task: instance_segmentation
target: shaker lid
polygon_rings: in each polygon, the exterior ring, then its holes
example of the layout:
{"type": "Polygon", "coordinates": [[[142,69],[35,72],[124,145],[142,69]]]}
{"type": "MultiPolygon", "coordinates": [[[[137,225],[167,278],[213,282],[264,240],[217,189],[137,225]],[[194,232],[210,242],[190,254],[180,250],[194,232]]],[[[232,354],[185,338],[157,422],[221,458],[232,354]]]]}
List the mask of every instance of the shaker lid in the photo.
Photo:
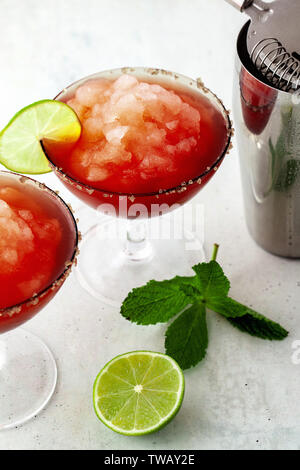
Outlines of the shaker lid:
{"type": "Polygon", "coordinates": [[[277,88],[286,91],[294,91],[300,88],[300,29],[299,25],[300,17],[300,0],[274,0],[270,2],[259,0],[225,0],[229,3],[247,14],[251,19],[251,23],[248,31],[247,44],[248,51],[252,61],[257,70],[261,72],[270,83],[277,88]]]}

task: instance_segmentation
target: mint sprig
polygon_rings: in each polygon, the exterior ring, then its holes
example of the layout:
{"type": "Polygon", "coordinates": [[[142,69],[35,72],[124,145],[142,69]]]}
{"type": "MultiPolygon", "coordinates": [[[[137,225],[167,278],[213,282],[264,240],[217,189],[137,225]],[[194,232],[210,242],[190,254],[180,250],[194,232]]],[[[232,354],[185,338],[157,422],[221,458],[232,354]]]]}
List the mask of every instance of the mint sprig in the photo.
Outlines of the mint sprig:
{"type": "Polygon", "coordinates": [[[120,313],[127,319],[140,325],[147,325],[168,322],[172,317],[177,317],[167,330],[165,341],[166,353],[173,357],[184,370],[194,366],[205,357],[208,341],[206,318],[207,309],[212,310],[226,318],[231,324],[240,330],[258,338],[272,340],[282,340],[289,334],[283,327],[250,308],[236,301],[228,296],[230,284],[221,267],[216,260],[219,245],[215,245],[212,260],[208,263],[201,263],[193,267],[196,276],[184,277],[177,276],[172,279],[164,281],[150,281],[144,286],[134,289],[123,302],[120,313]]]}
{"type": "Polygon", "coordinates": [[[166,332],[166,338],[165,343],[166,353],[175,359],[180,365],[182,369],[187,369],[195,365],[205,357],[208,344],[208,336],[206,320],[206,311],[204,303],[200,302],[192,305],[181,314],[177,318],[169,327],[166,332]]]}
{"type": "MultiPolygon", "coordinates": [[[[151,280],[143,287],[133,289],[129,294],[123,303],[121,309],[121,314],[131,321],[141,325],[147,325],[166,322],[185,308],[191,301],[184,291],[185,282],[184,278],[176,277],[170,280],[158,281],[151,280]]],[[[186,281],[187,290],[191,287],[188,281],[186,281]]]]}

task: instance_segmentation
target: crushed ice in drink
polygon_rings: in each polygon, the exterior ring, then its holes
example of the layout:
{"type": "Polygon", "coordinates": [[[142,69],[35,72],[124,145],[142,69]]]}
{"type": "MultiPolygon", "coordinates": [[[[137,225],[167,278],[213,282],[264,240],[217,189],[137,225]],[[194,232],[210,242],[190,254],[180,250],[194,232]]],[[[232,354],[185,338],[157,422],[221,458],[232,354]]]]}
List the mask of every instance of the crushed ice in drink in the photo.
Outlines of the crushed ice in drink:
{"type": "Polygon", "coordinates": [[[201,119],[200,112],[173,91],[156,84],[142,82],[130,75],[124,74],[114,82],[102,79],[90,80],[79,87],[74,96],[67,102],[80,115],[83,128],[82,137],[79,145],[73,152],[70,158],[74,169],[82,174],[91,182],[104,180],[112,176],[117,168],[118,173],[124,171],[124,177],[136,178],[138,174],[143,178],[156,178],[160,175],[178,172],[177,159],[182,165],[182,158],[188,158],[188,153],[197,148],[199,141],[201,119]]]}
{"type": "Polygon", "coordinates": [[[44,214],[36,201],[14,187],[5,186],[0,188],[0,309],[29,298],[35,293],[46,287],[52,275],[55,262],[55,255],[62,236],[61,227],[59,221],[44,214]]]}
{"type": "Polygon", "coordinates": [[[60,149],[54,143],[48,142],[46,150],[51,161],[67,175],[82,183],[103,191],[136,194],[154,193],[163,188],[169,190],[181,185],[182,181],[196,180],[206,172],[206,168],[213,165],[223,152],[228,138],[227,125],[223,114],[214,104],[209,95],[172,79],[166,79],[163,84],[158,77],[153,77],[147,82],[125,73],[116,79],[93,78],[79,84],[73,93],[61,94],[61,99],[74,109],[82,123],[82,133],[80,139],[72,148],[60,149]]]}

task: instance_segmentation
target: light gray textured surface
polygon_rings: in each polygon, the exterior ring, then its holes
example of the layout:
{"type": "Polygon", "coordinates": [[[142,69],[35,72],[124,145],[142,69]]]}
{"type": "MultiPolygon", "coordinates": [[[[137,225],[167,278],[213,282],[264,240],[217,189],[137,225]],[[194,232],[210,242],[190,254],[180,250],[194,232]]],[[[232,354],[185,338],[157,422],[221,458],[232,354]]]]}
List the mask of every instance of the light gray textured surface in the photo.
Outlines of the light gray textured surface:
{"type": "MultiPolygon", "coordinates": [[[[182,409],[174,421],[159,433],[141,438],[122,437],[105,428],[94,415],[91,399],[92,383],[99,369],[116,354],[142,348],[162,351],[165,326],[139,327],[124,321],[116,309],[99,304],[81,290],[73,276],[68,279],[64,287],[50,304],[25,327],[45,340],[55,355],[59,369],[59,381],[54,398],[40,415],[20,428],[0,433],[0,449],[291,449],[300,449],[300,367],[291,362],[293,341],[300,339],[300,283],[299,262],[277,258],[262,251],[249,237],[244,222],[237,153],[234,149],[209,185],[191,203],[205,203],[205,223],[206,247],[210,250],[214,241],[221,244],[219,259],[231,280],[233,296],[285,325],[292,334],[283,342],[266,342],[243,335],[213,313],[208,320],[210,342],[207,357],[198,367],[186,373],[186,394],[182,409]]],[[[67,84],[85,75],[109,68],[128,65],[142,65],[162,67],[195,77],[201,76],[205,83],[222,97],[227,107],[231,107],[231,95],[235,38],[243,22],[242,16],[220,0],[55,0],[0,0],[0,57],[1,61],[0,96],[0,128],[20,107],[39,99],[52,97],[67,84]]],[[[54,175],[39,178],[57,190],[62,188],[54,175]]],[[[64,199],[74,201],[67,191],[63,190],[64,199]]]]}

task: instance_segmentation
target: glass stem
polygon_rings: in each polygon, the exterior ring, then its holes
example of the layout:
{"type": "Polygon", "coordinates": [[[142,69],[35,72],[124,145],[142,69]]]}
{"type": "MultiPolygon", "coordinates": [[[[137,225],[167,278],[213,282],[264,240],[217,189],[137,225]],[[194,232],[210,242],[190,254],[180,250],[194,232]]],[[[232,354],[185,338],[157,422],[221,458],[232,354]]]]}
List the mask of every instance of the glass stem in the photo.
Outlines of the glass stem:
{"type": "Polygon", "coordinates": [[[125,254],[130,261],[142,261],[149,260],[152,256],[152,248],[150,243],[147,237],[147,231],[145,222],[141,222],[140,220],[133,220],[128,222],[126,238],[125,249],[124,248],[125,254]]]}

